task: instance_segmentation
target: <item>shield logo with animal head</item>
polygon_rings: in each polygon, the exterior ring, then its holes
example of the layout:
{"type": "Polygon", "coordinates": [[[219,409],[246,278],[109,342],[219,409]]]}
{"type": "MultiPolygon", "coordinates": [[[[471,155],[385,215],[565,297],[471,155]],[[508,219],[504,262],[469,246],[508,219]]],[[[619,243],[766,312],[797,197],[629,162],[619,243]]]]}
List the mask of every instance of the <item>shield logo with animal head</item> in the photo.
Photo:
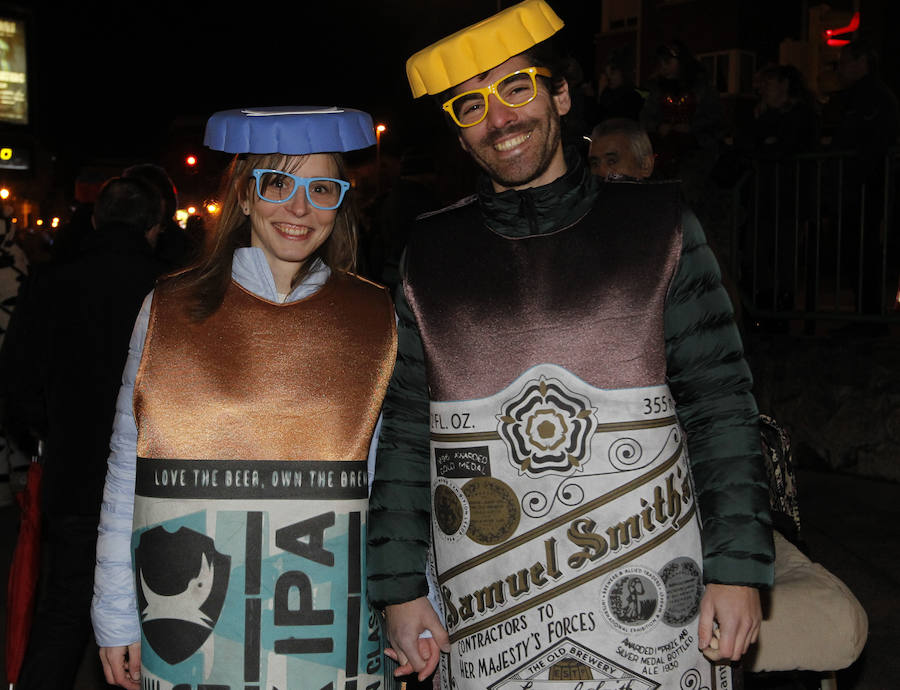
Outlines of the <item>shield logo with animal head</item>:
{"type": "Polygon", "coordinates": [[[217,551],[213,540],[208,536],[184,527],[173,533],[160,526],[142,533],[134,555],[136,588],[142,631],[147,642],[161,659],[172,665],[182,662],[197,652],[211,634],[221,613],[226,594],[230,569],[230,557],[217,551]]]}

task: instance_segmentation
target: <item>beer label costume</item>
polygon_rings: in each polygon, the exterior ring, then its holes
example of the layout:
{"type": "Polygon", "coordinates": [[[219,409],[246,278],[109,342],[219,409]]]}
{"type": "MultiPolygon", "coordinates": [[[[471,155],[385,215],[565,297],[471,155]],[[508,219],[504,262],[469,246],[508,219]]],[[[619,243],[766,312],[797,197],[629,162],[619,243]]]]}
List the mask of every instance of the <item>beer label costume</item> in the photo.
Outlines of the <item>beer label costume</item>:
{"type": "Polygon", "coordinates": [[[684,438],[667,384],[662,318],[666,296],[681,250],[677,188],[662,184],[653,190],[624,186],[573,225],[550,234],[509,239],[485,228],[474,204],[426,220],[407,248],[406,296],[421,331],[430,392],[431,470],[433,566],[453,651],[441,664],[444,688],[730,688],[729,667],[712,667],[697,649],[697,626],[703,586],[699,523],[684,438]]]}
{"type": "Polygon", "coordinates": [[[133,537],[135,580],[142,639],[142,683],[149,688],[365,688],[380,683],[381,653],[376,620],[366,602],[364,556],[367,497],[366,456],[396,352],[393,309],[384,290],[352,276],[333,273],[329,281],[310,297],[283,305],[269,302],[232,283],[219,310],[199,324],[187,318],[180,295],[164,287],[156,291],[133,401],[138,431],[133,537]]]}
{"type": "MultiPolygon", "coordinates": [[[[431,582],[438,587],[453,649],[442,661],[443,688],[725,688],[730,684],[727,667],[712,668],[697,650],[697,622],[703,581],[755,585],[771,582],[771,536],[750,377],[715,260],[692,213],[679,214],[675,186],[599,185],[586,172],[577,150],[564,151],[566,173],[545,184],[498,190],[490,179],[481,180],[476,203],[463,202],[418,222],[408,245],[404,287],[397,298],[399,356],[385,401],[376,478],[370,500],[369,579],[371,601],[381,607],[420,599],[428,593],[421,552],[433,546],[431,582]],[[689,475],[685,439],[679,421],[690,431],[693,473],[689,475]],[[706,520],[701,551],[698,509],[706,520]]],[[[494,103],[483,76],[517,56],[510,69],[545,66],[554,50],[527,52],[551,38],[564,24],[544,0],[524,0],[414,53],[406,63],[412,96],[437,95],[445,110],[470,78],[484,97],[485,116],[494,103]]],[[[521,111],[547,124],[527,131],[552,152],[555,113],[534,108],[521,111]]],[[[489,144],[493,122],[481,122],[470,138],[489,144]]],[[[558,86],[541,77],[533,96],[558,86]]],[[[474,155],[490,177],[497,171],[474,155]]]]}

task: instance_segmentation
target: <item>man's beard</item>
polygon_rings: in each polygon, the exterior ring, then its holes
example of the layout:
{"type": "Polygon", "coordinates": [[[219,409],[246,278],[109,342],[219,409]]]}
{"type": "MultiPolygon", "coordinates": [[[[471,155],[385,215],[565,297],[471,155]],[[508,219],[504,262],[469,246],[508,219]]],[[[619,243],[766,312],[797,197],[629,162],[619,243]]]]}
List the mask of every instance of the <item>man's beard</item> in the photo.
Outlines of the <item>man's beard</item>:
{"type": "Polygon", "coordinates": [[[486,136],[474,146],[467,147],[474,159],[488,174],[495,183],[506,188],[513,188],[525,185],[543,175],[551,164],[561,139],[560,120],[554,112],[548,112],[545,129],[540,119],[533,119],[523,123],[518,123],[502,130],[495,131],[486,136]],[[532,154],[529,161],[522,157],[511,160],[507,163],[494,161],[491,156],[497,153],[492,146],[499,140],[518,133],[528,132],[532,133],[532,137],[544,137],[543,147],[532,154]],[[481,155],[483,150],[488,155],[481,155]]]}

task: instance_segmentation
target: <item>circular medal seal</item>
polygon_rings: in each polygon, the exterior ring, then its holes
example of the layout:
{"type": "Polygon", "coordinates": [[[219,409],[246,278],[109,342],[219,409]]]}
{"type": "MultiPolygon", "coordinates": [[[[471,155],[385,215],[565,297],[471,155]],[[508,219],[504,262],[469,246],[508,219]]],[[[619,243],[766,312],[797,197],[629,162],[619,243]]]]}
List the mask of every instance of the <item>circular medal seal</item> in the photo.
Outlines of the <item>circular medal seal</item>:
{"type": "Polygon", "coordinates": [[[679,627],[684,626],[695,618],[699,613],[703,589],[701,568],[695,561],[687,557],[679,557],[666,564],[661,570],[659,574],[665,586],[667,600],[663,620],[668,626],[679,627]]]}
{"type": "Polygon", "coordinates": [[[634,565],[620,569],[608,578],[601,589],[601,609],[608,622],[616,629],[629,634],[643,633],[654,628],[662,617],[666,606],[666,593],[664,583],[654,571],[639,565],[634,565]]]}
{"type": "Polygon", "coordinates": [[[470,521],[466,535],[473,541],[482,545],[496,545],[508,539],[514,533],[520,522],[521,513],[517,497],[510,486],[498,479],[490,477],[476,477],[461,487],[470,508],[470,521]]]}
{"type": "Polygon", "coordinates": [[[450,541],[454,541],[465,535],[469,527],[470,517],[470,508],[463,491],[454,483],[440,476],[437,480],[433,490],[433,509],[432,514],[436,525],[440,533],[450,541]]]}

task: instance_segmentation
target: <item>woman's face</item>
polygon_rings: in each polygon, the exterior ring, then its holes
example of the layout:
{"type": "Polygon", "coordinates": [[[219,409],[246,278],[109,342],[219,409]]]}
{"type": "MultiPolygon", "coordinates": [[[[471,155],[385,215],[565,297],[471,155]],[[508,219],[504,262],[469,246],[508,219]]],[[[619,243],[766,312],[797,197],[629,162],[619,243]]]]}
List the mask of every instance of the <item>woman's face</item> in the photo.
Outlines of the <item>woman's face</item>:
{"type": "Polygon", "coordinates": [[[768,108],[781,108],[788,102],[788,83],[786,79],[780,80],[774,76],[769,76],[764,81],[761,90],[761,100],[768,108]]]}
{"type": "Polygon", "coordinates": [[[677,57],[671,56],[664,56],[660,58],[659,65],[659,70],[661,77],[669,79],[676,79],[679,75],[680,69],[680,65],[677,57]]]}
{"type": "MultiPolygon", "coordinates": [[[[277,203],[266,201],[258,197],[254,185],[250,192],[249,215],[251,223],[251,246],[262,248],[272,272],[279,292],[288,293],[293,277],[309,258],[331,235],[339,209],[322,210],[309,203],[305,188],[298,187],[293,197],[287,202],[277,203]]],[[[329,154],[311,154],[303,157],[295,156],[286,157],[283,170],[302,177],[338,177],[337,164],[329,154]]]]}

